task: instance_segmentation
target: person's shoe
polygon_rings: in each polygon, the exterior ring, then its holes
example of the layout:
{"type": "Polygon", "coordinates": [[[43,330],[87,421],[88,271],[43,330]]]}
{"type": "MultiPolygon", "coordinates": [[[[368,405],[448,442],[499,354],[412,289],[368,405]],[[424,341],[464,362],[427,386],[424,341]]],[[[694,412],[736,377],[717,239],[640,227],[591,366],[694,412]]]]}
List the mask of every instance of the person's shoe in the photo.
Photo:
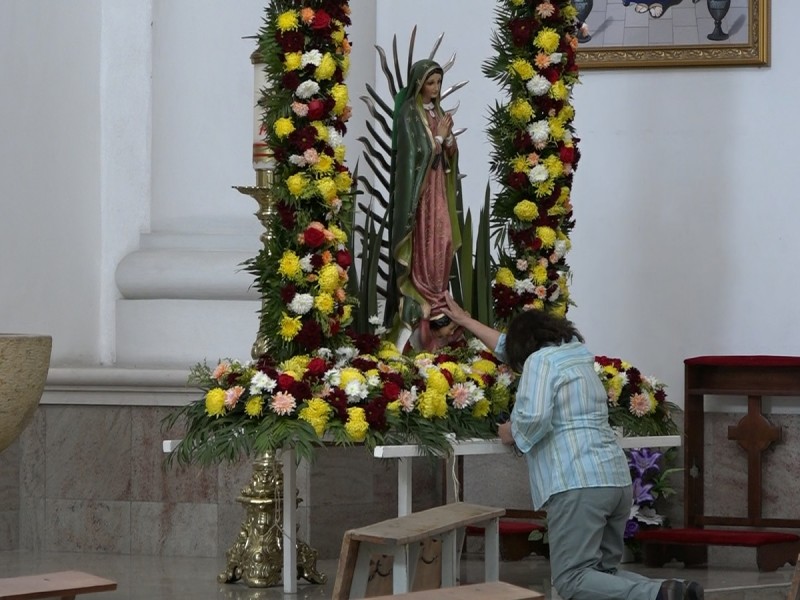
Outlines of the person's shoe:
{"type": "Polygon", "coordinates": [[[683,582],[676,580],[665,580],[661,585],[656,600],[684,600],[688,591],[683,582]]]}
{"type": "Polygon", "coordinates": [[[693,581],[683,582],[686,590],[685,595],[686,600],[704,600],[704,590],[702,586],[698,583],[693,581]]]}

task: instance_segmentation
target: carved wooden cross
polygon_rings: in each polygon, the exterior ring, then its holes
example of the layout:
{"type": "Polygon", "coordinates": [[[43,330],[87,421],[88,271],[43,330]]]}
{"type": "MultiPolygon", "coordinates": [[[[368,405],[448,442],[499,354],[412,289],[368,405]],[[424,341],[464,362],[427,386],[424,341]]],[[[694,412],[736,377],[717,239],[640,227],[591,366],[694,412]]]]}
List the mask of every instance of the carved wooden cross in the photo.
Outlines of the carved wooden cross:
{"type": "Polygon", "coordinates": [[[774,442],[781,441],[782,427],[772,425],[762,412],[762,396],[748,396],[748,412],[736,425],[728,427],[728,439],[737,441],[740,447],[748,453],[748,517],[752,519],[760,519],[762,515],[762,500],[760,492],[762,488],[762,474],[761,467],[762,453],[774,442]]]}

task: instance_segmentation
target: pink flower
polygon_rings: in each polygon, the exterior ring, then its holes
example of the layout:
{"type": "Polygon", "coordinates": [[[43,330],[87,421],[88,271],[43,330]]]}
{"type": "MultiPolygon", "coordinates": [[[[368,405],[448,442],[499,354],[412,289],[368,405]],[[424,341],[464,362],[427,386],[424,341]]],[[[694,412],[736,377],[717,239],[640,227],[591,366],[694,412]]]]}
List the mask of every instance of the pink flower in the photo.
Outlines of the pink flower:
{"type": "Polygon", "coordinates": [[[221,378],[230,373],[231,369],[231,365],[226,361],[224,361],[219,363],[215,369],[212,374],[212,378],[219,380],[221,378]]]}
{"type": "Polygon", "coordinates": [[[302,117],[307,116],[308,112],[308,108],[307,104],[296,101],[292,103],[291,107],[293,111],[297,116],[302,117]]]}
{"type": "Polygon", "coordinates": [[[629,411],[637,417],[641,417],[649,413],[651,407],[649,398],[644,393],[636,393],[631,397],[629,411]]]}
{"type": "Polygon", "coordinates": [[[224,403],[227,408],[230,409],[234,407],[245,390],[242,386],[233,386],[225,391],[225,398],[224,403]]]}
{"type": "Polygon", "coordinates": [[[414,407],[414,395],[411,391],[407,390],[402,390],[399,395],[397,400],[400,405],[405,412],[411,412],[414,407]]]}
{"type": "Polygon", "coordinates": [[[303,157],[307,163],[313,165],[319,163],[319,156],[317,150],[313,148],[309,148],[303,153],[303,157]]]}
{"type": "Polygon", "coordinates": [[[294,410],[296,406],[296,402],[294,396],[287,392],[279,392],[273,396],[270,405],[271,409],[276,413],[283,416],[291,414],[294,410]]]}
{"type": "Polygon", "coordinates": [[[555,11],[555,7],[549,2],[545,2],[538,5],[536,9],[537,14],[542,18],[547,18],[553,15],[555,11]]]}
{"type": "Polygon", "coordinates": [[[461,409],[465,408],[470,405],[470,389],[462,383],[453,385],[450,391],[453,400],[453,404],[456,408],[461,409]]]}

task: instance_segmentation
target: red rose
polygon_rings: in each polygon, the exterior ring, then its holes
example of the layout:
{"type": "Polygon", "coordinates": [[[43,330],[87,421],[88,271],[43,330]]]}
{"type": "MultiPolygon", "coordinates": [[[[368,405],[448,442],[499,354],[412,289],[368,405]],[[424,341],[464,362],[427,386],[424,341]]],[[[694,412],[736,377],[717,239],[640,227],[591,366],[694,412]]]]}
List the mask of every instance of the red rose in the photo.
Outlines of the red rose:
{"type": "Polygon", "coordinates": [[[345,269],[349,268],[352,263],[352,259],[350,253],[346,250],[339,250],[336,254],[336,261],[338,265],[345,269]]]}
{"type": "Polygon", "coordinates": [[[278,376],[278,385],[279,389],[285,391],[289,389],[296,380],[290,375],[283,373],[278,376]]]}
{"type": "Polygon", "coordinates": [[[307,374],[317,377],[321,376],[326,372],[327,368],[327,364],[324,359],[317,357],[312,359],[309,363],[307,367],[307,374]]]}
{"type": "Polygon", "coordinates": [[[326,29],[330,26],[331,22],[331,18],[325,10],[321,9],[315,12],[313,21],[311,25],[312,29],[320,30],[322,29],[326,29]]]}
{"type": "Polygon", "coordinates": [[[383,397],[390,401],[396,400],[399,396],[402,389],[395,383],[391,381],[384,382],[383,391],[383,397]]]}
{"type": "Polygon", "coordinates": [[[559,152],[560,158],[562,162],[570,164],[574,161],[574,151],[573,147],[562,146],[559,152]]]}
{"type": "Polygon", "coordinates": [[[325,102],[320,99],[312,99],[308,104],[308,111],[307,115],[308,119],[313,120],[318,120],[322,118],[326,113],[325,108],[325,102]]]}
{"type": "Polygon", "coordinates": [[[308,227],[303,234],[304,243],[312,248],[317,248],[325,243],[325,237],[324,232],[317,228],[313,227],[308,227]]]}

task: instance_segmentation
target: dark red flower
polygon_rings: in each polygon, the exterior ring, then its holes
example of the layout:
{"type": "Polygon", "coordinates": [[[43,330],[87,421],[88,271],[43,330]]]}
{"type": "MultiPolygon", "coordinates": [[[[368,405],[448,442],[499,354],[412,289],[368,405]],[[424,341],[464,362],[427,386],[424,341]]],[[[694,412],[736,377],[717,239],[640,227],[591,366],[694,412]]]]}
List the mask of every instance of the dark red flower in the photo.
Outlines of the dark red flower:
{"type": "Polygon", "coordinates": [[[387,401],[383,398],[376,398],[364,407],[365,413],[365,417],[371,429],[378,431],[383,431],[386,429],[387,425],[385,414],[387,401]]]}
{"type": "Polygon", "coordinates": [[[289,142],[297,151],[300,154],[313,147],[318,135],[316,127],[309,126],[297,129],[289,135],[289,142]]]}
{"type": "Polygon", "coordinates": [[[290,91],[294,92],[300,84],[300,77],[296,71],[290,71],[283,74],[282,79],[282,84],[284,88],[290,91]]]}
{"type": "Polygon", "coordinates": [[[526,187],[528,183],[528,179],[525,173],[519,172],[513,172],[508,175],[507,182],[508,186],[512,188],[517,190],[522,189],[526,187]]]}
{"type": "Polygon", "coordinates": [[[317,30],[323,30],[328,29],[331,25],[331,18],[329,14],[323,9],[318,9],[314,14],[314,18],[311,24],[312,29],[317,30]]]}
{"type": "Polygon", "coordinates": [[[319,378],[328,370],[328,366],[325,360],[318,357],[316,357],[311,360],[307,366],[307,374],[310,374],[311,376],[319,378]]]}
{"type": "Polygon", "coordinates": [[[330,393],[325,399],[331,406],[334,410],[336,418],[343,422],[346,422],[348,418],[347,409],[348,404],[345,392],[339,388],[333,388],[330,393]]]}
{"type": "Polygon", "coordinates": [[[303,34],[298,31],[287,31],[285,32],[277,32],[275,37],[278,44],[284,53],[296,52],[300,52],[304,49],[305,39],[303,34]]]}
{"type": "Polygon", "coordinates": [[[559,150],[559,155],[562,162],[572,164],[575,156],[575,152],[574,147],[564,146],[562,145],[559,150]]]}
{"type": "Polygon", "coordinates": [[[396,400],[399,396],[401,391],[401,387],[396,383],[392,381],[388,381],[384,383],[382,393],[383,397],[391,401],[396,400]]]}
{"type": "Polygon", "coordinates": [[[278,377],[277,381],[279,390],[288,391],[295,380],[292,376],[285,373],[281,373],[278,377]]]}
{"type": "Polygon", "coordinates": [[[313,350],[319,348],[322,343],[322,330],[320,325],[313,319],[306,319],[303,324],[295,339],[298,344],[308,350],[313,350]]]}
{"type": "Polygon", "coordinates": [[[277,210],[283,227],[288,230],[294,229],[296,222],[296,213],[294,208],[281,201],[277,205],[277,210]]]}
{"type": "Polygon", "coordinates": [[[294,298],[296,294],[296,288],[294,284],[290,283],[282,287],[280,291],[280,295],[281,299],[284,304],[289,304],[294,298]]]}
{"type": "Polygon", "coordinates": [[[339,250],[336,254],[336,261],[338,265],[345,269],[349,268],[352,263],[352,259],[349,251],[345,250],[339,250]]]}
{"type": "Polygon", "coordinates": [[[508,24],[511,34],[513,44],[520,47],[526,46],[531,42],[533,34],[536,30],[537,26],[537,22],[532,18],[519,18],[517,19],[511,19],[508,24]]]}
{"type": "Polygon", "coordinates": [[[325,116],[326,112],[326,106],[324,101],[320,99],[312,99],[308,104],[308,109],[307,118],[311,120],[318,120],[325,116]]]}
{"type": "Polygon", "coordinates": [[[311,388],[307,382],[300,380],[302,381],[294,381],[291,385],[288,390],[294,397],[298,403],[312,398],[312,392],[311,388]]]}
{"type": "Polygon", "coordinates": [[[308,227],[303,234],[304,243],[312,248],[317,248],[324,244],[326,240],[324,232],[316,227],[308,227]]]}

